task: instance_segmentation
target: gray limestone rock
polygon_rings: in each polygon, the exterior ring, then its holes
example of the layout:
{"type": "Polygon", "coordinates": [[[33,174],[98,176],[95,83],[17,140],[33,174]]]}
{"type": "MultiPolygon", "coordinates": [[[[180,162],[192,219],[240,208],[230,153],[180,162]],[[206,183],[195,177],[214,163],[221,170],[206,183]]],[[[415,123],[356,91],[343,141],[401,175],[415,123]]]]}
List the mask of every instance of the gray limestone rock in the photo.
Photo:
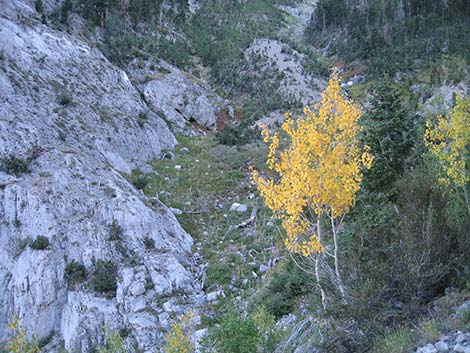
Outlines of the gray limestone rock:
{"type": "MultiPolygon", "coordinates": [[[[104,324],[111,329],[125,327],[131,332],[129,346],[144,352],[154,351],[161,342],[163,321],[148,310],[154,295],[171,295],[176,292],[198,295],[201,291],[194,279],[191,255],[192,238],[184,231],[168,208],[156,199],[146,197],[124,178],[123,173],[128,173],[176,145],[176,139],[164,120],[150,111],[125,72],[115,67],[97,50],[70,35],[49,28],[32,19],[26,22],[17,22],[18,8],[26,17],[33,1],[16,0],[4,5],[7,9],[0,20],[0,52],[4,53],[0,65],[0,152],[26,158],[38,150],[29,166],[30,172],[16,175],[0,169],[0,321],[0,342],[9,338],[8,321],[15,315],[20,317],[28,333],[44,338],[53,333],[63,342],[67,351],[88,352],[102,342],[104,324]],[[117,293],[105,296],[94,291],[91,281],[95,264],[100,259],[111,261],[116,265],[117,293]],[[64,277],[65,268],[72,260],[84,265],[91,280],[69,287],[64,277]],[[39,235],[46,237],[50,243],[46,250],[34,250],[24,244],[39,235]],[[123,229],[119,241],[110,237],[110,226],[115,222],[123,229]],[[145,237],[155,240],[155,250],[147,250],[144,244],[145,237]],[[148,111],[144,125],[138,123],[139,112],[148,111]]],[[[154,89],[151,94],[156,97],[164,93],[154,89]]]]}

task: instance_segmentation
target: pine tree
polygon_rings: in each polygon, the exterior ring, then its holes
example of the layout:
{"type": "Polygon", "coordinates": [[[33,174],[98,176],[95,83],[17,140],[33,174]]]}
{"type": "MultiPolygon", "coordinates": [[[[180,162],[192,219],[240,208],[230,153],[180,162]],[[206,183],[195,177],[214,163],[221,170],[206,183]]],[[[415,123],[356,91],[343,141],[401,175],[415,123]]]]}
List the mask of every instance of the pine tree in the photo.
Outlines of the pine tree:
{"type": "Polygon", "coordinates": [[[410,155],[414,146],[414,139],[415,133],[411,117],[402,103],[399,92],[394,86],[393,82],[388,78],[384,78],[380,83],[373,87],[370,102],[370,106],[366,111],[362,119],[362,125],[364,126],[362,139],[366,145],[370,146],[371,152],[374,156],[374,162],[370,170],[365,172],[365,184],[370,191],[381,192],[391,192],[395,182],[403,173],[405,169],[407,159],[410,155]]]}

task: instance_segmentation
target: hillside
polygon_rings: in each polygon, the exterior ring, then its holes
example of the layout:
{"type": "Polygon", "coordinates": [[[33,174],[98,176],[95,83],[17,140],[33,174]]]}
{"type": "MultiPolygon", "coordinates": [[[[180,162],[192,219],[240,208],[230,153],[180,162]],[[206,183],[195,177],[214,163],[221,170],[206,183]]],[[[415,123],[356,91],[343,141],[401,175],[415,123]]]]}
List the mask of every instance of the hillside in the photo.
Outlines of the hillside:
{"type": "Polygon", "coordinates": [[[470,352],[470,204],[469,200],[470,172],[470,7],[465,1],[375,0],[251,0],[0,0],[0,243],[0,352],[264,353],[349,352],[399,353],[470,352]]]}

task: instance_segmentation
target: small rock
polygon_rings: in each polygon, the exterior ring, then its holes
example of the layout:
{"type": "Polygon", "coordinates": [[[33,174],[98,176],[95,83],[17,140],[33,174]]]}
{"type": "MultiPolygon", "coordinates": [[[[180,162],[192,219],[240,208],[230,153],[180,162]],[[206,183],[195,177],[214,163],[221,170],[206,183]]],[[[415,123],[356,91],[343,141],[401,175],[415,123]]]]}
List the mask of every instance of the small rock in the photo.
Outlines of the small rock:
{"type": "Polygon", "coordinates": [[[207,301],[212,302],[216,301],[219,297],[225,298],[225,294],[223,290],[216,290],[218,291],[211,292],[206,295],[206,297],[207,301]]]}
{"type": "Polygon", "coordinates": [[[459,306],[459,307],[456,312],[458,317],[464,314],[465,312],[470,311],[470,301],[468,301],[459,306]]]}
{"type": "Polygon", "coordinates": [[[454,352],[462,353],[466,353],[466,347],[465,347],[459,343],[457,343],[454,348],[454,352]]]}
{"type": "Polygon", "coordinates": [[[428,344],[422,347],[417,350],[418,353],[437,353],[437,351],[433,344],[428,344]]]}
{"type": "Polygon", "coordinates": [[[167,159],[171,160],[176,158],[176,156],[173,152],[167,151],[165,152],[163,152],[161,156],[161,160],[163,160],[167,159]]]}
{"type": "Polygon", "coordinates": [[[163,330],[167,331],[168,330],[171,328],[171,324],[172,322],[170,317],[168,313],[164,312],[158,315],[158,319],[161,326],[163,330]]]}
{"type": "Polygon", "coordinates": [[[199,352],[200,350],[200,342],[204,337],[207,333],[208,328],[204,328],[194,332],[192,336],[192,339],[195,345],[196,352],[199,352]]]}
{"type": "Polygon", "coordinates": [[[248,206],[244,204],[235,203],[234,202],[230,208],[230,211],[241,212],[246,212],[248,210],[248,206]]]}
{"type": "Polygon", "coordinates": [[[190,151],[187,147],[183,147],[179,150],[182,152],[186,153],[190,153],[190,151]]]}
{"type": "MultiPolygon", "coordinates": [[[[209,236],[209,233],[206,231],[205,231],[201,234],[204,236],[209,236]]],[[[201,245],[202,247],[202,244],[201,245]]]]}
{"type": "Polygon", "coordinates": [[[179,170],[183,169],[182,168],[182,166],[180,165],[175,165],[174,169],[179,170]]]}
{"type": "Polygon", "coordinates": [[[171,207],[168,209],[175,215],[181,215],[182,213],[182,211],[180,209],[171,207]]]}
{"type": "Polygon", "coordinates": [[[277,328],[286,329],[294,325],[297,319],[297,317],[293,314],[292,313],[282,317],[277,321],[276,326],[277,328]]]}
{"type": "Polygon", "coordinates": [[[456,338],[455,340],[457,343],[461,343],[465,341],[466,341],[467,338],[465,334],[459,334],[456,338]]]}
{"type": "Polygon", "coordinates": [[[263,264],[261,266],[260,264],[259,271],[261,273],[263,273],[268,271],[269,267],[263,264]]]}
{"type": "Polygon", "coordinates": [[[163,303],[162,307],[165,312],[173,312],[175,311],[175,307],[173,303],[169,301],[168,301],[164,303],[163,303]]]}
{"type": "Polygon", "coordinates": [[[435,349],[436,348],[438,352],[447,352],[448,350],[448,344],[446,342],[442,341],[438,341],[435,345],[435,349]]]}
{"type": "Polygon", "coordinates": [[[135,313],[138,312],[145,310],[146,306],[146,302],[144,298],[139,298],[132,300],[130,304],[130,310],[135,313]]]}

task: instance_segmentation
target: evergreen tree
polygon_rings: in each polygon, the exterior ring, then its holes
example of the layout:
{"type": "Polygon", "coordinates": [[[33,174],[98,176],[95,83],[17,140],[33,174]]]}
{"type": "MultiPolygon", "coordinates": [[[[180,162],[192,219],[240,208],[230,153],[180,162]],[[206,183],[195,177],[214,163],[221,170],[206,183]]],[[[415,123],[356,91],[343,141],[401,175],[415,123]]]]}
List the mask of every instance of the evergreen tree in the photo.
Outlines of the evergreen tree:
{"type": "Polygon", "coordinates": [[[375,158],[371,169],[365,172],[365,183],[368,189],[372,191],[383,192],[388,192],[392,190],[395,182],[403,173],[405,169],[406,161],[411,152],[414,145],[414,129],[412,120],[401,101],[399,92],[394,86],[393,82],[387,77],[378,84],[373,87],[370,102],[370,106],[363,116],[363,137],[364,143],[371,147],[371,152],[375,158]]]}

